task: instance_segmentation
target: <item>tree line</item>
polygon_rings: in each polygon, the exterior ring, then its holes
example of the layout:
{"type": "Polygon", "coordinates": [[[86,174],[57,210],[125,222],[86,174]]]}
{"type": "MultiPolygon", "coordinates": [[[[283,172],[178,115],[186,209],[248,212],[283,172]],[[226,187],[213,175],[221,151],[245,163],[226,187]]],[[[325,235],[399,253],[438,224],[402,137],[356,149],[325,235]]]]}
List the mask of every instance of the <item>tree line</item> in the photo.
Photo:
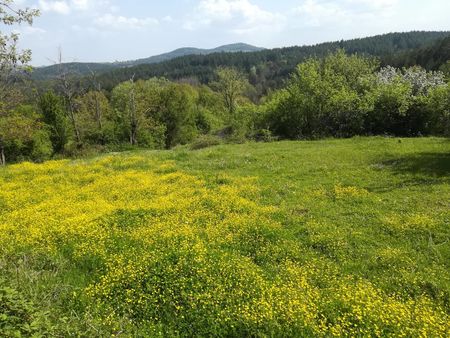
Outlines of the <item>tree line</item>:
{"type": "MultiPolygon", "coordinates": [[[[428,70],[438,70],[449,58],[448,53],[450,40],[444,38],[449,37],[449,32],[417,32],[391,33],[370,37],[343,41],[328,42],[310,46],[298,46],[265,50],[254,52],[220,53],[205,55],[189,55],[154,64],[145,64],[129,67],[119,67],[108,64],[92,64],[72,63],[65,66],[74,73],[82,77],[92,69],[98,73],[104,88],[110,91],[118,84],[127,80],[134,75],[135,79],[147,79],[153,77],[164,77],[173,81],[183,80],[203,84],[208,84],[216,79],[215,72],[218,66],[223,66],[235,68],[246,74],[258,95],[266,95],[270,90],[279,89],[298,64],[311,56],[323,57],[342,48],[349,54],[356,53],[378,57],[383,65],[391,65],[401,68],[405,66],[420,65],[428,70]],[[424,57],[417,56],[424,53],[424,57]]],[[[52,79],[58,76],[58,66],[51,66],[37,69],[32,74],[33,79],[42,81],[41,85],[51,86],[52,79]]]]}
{"type": "Polygon", "coordinates": [[[381,68],[379,59],[355,54],[349,55],[341,49],[322,58],[312,57],[299,64],[281,89],[273,91],[256,102],[253,97],[254,89],[247,75],[234,68],[220,66],[215,73],[216,79],[208,86],[204,85],[170,81],[164,78],[152,78],[148,80],[136,80],[132,77],[114,87],[111,92],[103,90],[94,76],[90,88],[81,92],[76,78],[61,76],[55,89],[36,94],[31,100],[15,86],[11,86],[10,102],[3,103],[0,118],[0,137],[2,141],[3,162],[26,159],[43,160],[55,155],[68,156],[88,150],[107,150],[140,147],[155,149],[168,149],[177,145],[199,142],[208,143],[243,141],[249,139],[267,141],[274,139],[311,139],[325,137],[350,137],[358,135],[392,135],[397,136],[450,135],[450,85],[442,72],[426,70],[418,66],[400,69],[389,66],[381,68]]]}
{"type": "MultiPolygon", "coordinates": [[[[297,59],[293,56],[281,69],[277,50],[263,51],[269,60],[273,57],[273,62],[260,68],[254,66],[254,60],[246,59],[249,54],[222,54],[196,57],[196,60],[207,60],[204,74],[201,63],[194,73],[199,79],[203,74],[209,79],[204,82],[185,76],[193,68],[175,67],[173,71],[181,73],[178,80],[160,76],[143,79],[134,73],[111,88],[105,85],[103,76],[91,68],[89,76],[82,78],[68,71],[60,59],[57,78],[48,86],[26,80],[26,65],[30,58],[30,51],[17,52],[17,35],[0,35],[0,164],[25,160],[41,161],[51,158],[77,155],[94,152],[135,148],[166,149],[185,144],[198,148],[222,142],[241,142],[247,140],[268,141],[276,139],[311,139],[323,137],[351,137],[357,135],[393,135],[397,136],[450,135],[450,84],[443,72],[430,70],[417,66],[398,68],[386,66],[380,58],[341,49],[330,52],[323,46],[323,54],[306,57],[277,85],[269,86],[263,92],[259,86],[271,76],[265,77],[267,67],[272,67],[279,72],[288,72],[289,65],[297,59]],[[242,61],[249,72],[227,61],[234,59],[242,61]],[[214,61],[213,71],[207,67],[214,61]]],[[[6,25],[21,22],[31,23],[38,12],[31,10],[10,10],[11,0],[6,7],[1,7],[0,18],[6,25]]],[[[419,40],[430,35],[417,33],[412,35],[390,35],[401,39],[394,42],[392,49],[414,45],[419,40]]],[[[371,52],[383,47],[375,44],[367,47],[371,52]]],[[[358,46],[368,40],[351,40],[358,46]]],[[[189,56],[172,62],[185,62],[189,56]]],[[[433,49],[422,52],[435,55],[433,49]]]]}

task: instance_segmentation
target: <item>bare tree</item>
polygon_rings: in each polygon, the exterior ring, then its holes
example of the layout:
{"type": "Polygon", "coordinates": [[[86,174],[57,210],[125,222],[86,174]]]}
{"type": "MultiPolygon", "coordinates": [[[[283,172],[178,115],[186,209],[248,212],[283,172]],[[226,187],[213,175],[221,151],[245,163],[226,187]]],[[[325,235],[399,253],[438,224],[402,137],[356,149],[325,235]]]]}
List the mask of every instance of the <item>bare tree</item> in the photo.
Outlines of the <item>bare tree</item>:
{"type": "Polygon", "coordinates": [[[58,53],[58,59],[57,63],[58,67],[58,79],[59,89],[64,98],[66,109],[67,114],[72,126],[74,133],[75,139],[79,147],[82,145],[82,140],[79,126],[77,121],[76,110],[75,97],[79,94],[71,78],[71,75],[68,70],[65,64],[63,63],[62,50],[63,49],[59,48],[58,53]]]}
{"type": "Polygon", "coordinates": [[[103,114],[99,96],[102,90],[102,88],[101,84],[98,80],[97,73],[94,71],[88,66],[89,71],[91,76],[90,77],[91,86],[92,86],[94,90],[93,92],[95,104],[95,117],[100,134],[103,135],[103,114]]]}

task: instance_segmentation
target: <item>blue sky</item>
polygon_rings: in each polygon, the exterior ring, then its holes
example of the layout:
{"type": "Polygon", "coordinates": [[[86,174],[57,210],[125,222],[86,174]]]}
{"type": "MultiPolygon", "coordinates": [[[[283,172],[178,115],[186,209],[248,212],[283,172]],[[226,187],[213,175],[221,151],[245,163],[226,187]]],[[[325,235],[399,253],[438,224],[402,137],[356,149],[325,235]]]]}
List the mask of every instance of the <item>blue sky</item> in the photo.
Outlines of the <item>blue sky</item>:
{"type": "Polygon", "coordinates": [[[129,60],[151,56],[186,46],[209,48],[236,42],[244,42],[267,48],[318,43],[326,41],[361,37],[396,31],[425,30],[450,30],[450,0],[270,0],[166,0],[160,1],[146,0],[15,0],[19,5],[41,8],[41,17],[37,19],[32,27],[14,27],[21,35],[21,47],[33,49],[33,65],[51,64],[56,57],[60,45],[65,61],[102,61],[129,60]]]}

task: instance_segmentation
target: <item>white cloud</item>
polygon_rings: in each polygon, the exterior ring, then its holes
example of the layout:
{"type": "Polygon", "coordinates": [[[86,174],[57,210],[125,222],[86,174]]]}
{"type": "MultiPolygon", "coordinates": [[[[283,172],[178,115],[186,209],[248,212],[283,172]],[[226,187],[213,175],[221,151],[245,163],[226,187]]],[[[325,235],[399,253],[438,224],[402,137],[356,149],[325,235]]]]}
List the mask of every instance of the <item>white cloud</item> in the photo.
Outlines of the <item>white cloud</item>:
{"type": "Polygon", "coordinates": [[[13,30],[13,34],[14,33],[22,35],[30,35],[37,36],[45,34],[47,31],[44,29],[37,27],[27,26],[25,26],[18,29],[13,30]]]}
{"type": "Polygon", "coordinates": [[[169,15],[167,16],[166,16],[161,20],[166,23],[171,23],[175,20],[169,15]]]}
{"type": "Polygon", "coordinates": [[[274,31],[284,23],[285,19],[283,15],[265,10],[254,4],[249,0],[202,0],[185,22],[183,27],[188,30],[195,30],[207,26],[219,24],[233,23],[234,28],[231,29],[232,32],[240,34],[247,33],[253,31],[259,31],[265,28],[269,28],[274,31]]]}
{"type": "Polygon", "coordinates": [[[303,17],[303,24],[316,27],[325,24],[335,22],[339,22],[346,21],[349,15],[349,14],[345,9],[341,8],[338,4],[331,2],[319,2],[315,0],[307,0],[302,4],[294,9],[293,13],[297,14],[303,17]]]}
{"type": "Polygon", "coordinates": [[[329,0],[322,1],[318,0],[305,0],[291,12],[299,18],[303,25],[317,27],[333,24],[338,25],[356,25],[356,21],[364,24],[371,20],[391,15],[394,8],[399,0],[339,0],[335,1],[329,0]]]}
{"type": "Polygon", "coordinates": [[[397,4],[399,0],[346,0],[345,2],[350,3],[348,4],[364,5],[370,8],[375,9],[384,9],[391,8],[397,4]]]}
{"type": "Polygon", "coordinates": [[[157,26],[159,23],[158,19],[147,17],[149,18],[124,17],[126,16],[115,15],[108,13],[96,18],[94,22],[95,25],[102,28],[125,29],[140,29],[157,26]]]}
{"type": "Polygon", "coordinates": [[[85,0],[72,0],[72,4],[75,9],[82,10],[87,10],[90,6],[90,2],[92,2],[93,1],[85,0]]]}
{"type": "Polygon", "coordinates": [[[47,31],[44,29],[38,27],[26,26],[22,29],[23,34],[28,35],[41,35],[46,33],[47,31]]]}
{"type": "Polygon", "coordinates": [[[39,7],[45,12],[54,12],[60,14],[69,14],[71,10],[70,6],[69,5],[66,1],[53,1],[39,0],[39,7]]]}
{"type": "Polygon", "coordinates": [[[110,6],[110,0],[55,0],[39,0],[38,4],[40,9],[45,12],[54,12],[60,14],[68,14],[74,11],[85,11],[110,6]]]}

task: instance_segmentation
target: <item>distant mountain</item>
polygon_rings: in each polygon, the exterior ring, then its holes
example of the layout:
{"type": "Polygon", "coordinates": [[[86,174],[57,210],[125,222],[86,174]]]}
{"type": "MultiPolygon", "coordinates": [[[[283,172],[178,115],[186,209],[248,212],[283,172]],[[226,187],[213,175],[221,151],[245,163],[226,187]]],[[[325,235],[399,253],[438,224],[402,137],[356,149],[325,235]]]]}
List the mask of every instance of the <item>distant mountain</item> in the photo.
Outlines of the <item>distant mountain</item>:
{"type": "Polygon", "coordinates": [[[182,57],[188,55],[207,55],[215,53],[226,53],[249,52],[254,52],[264,50],[264,48],[256,47],[248,44],[242,43],[235,43],[237,44],[232,44],[220,46],[216,48],[210,49],[202,49],[189,47],[181,48],[175,50],[171,52],[158,55],[147,58],[131,61],[119,63],[117,64],[122,65],[132,65],[149,64],[158,63],[170,60],[175,58],[182,57]]]}
{"type": "MultiPolygon", "coordinates": [[[[146,64],[153,64],[171,60],[175,58],[191,55],[207,55],[217,53],[241,53],[254,52],[264,50],[264,48],[257,47],[243,43],[237,43],[233,44],[225,45],[210,49],[202,49],[190,47],[180,48],[170,52],[142,59],[110,63],[87,63],[77,62],[65,63],[64,65],[67,71],[80,75],[88,75],[91,71],[98,72],[103,72],[120,68],[126,68],[146,64]]],[[[41,80],[50,78],[57,75],[58,71],[58,65],[53,65],[51,66],[36,68],[33,73],[33,78],[41,80]]]]}
{"type": "MultiPolygon", "coordinates": [[[[450,35],[450,31],[411,31],[413,32],[391,33],[356,39],[328,42],[307,46],[299,46],[271,49],[264,49],[242,44],[236,44],[219,47],[212,49],[182,48],[169,53],[140,60],[112,63],[77,63],[65,64],[69,70],[82,76],[88,74],[90,69],[98,73],[98,78],[105,90],[110,90],[121,82],[128,80],[133,76],[136,80],[154,77],[163,77],[174,81],[187,79],[205,84],[215,80],[215,70],[220,66],[234,67],[247,74],[250,81],[254,86],[258,95],[264,95],[272,89],[280,88],[298,64],[309,57],[322,57],[338,49],[343,49],[350,54],[355,53],[377,57],[383,65],[391,65],[399,67],[417,64],[429,69],[442,69],[448,59],[448,39],[450,35]]],[[[38,68],[33,74],[34,79],[45,80],[52,79],[57,73],[57,66],[38,68]]]]}

